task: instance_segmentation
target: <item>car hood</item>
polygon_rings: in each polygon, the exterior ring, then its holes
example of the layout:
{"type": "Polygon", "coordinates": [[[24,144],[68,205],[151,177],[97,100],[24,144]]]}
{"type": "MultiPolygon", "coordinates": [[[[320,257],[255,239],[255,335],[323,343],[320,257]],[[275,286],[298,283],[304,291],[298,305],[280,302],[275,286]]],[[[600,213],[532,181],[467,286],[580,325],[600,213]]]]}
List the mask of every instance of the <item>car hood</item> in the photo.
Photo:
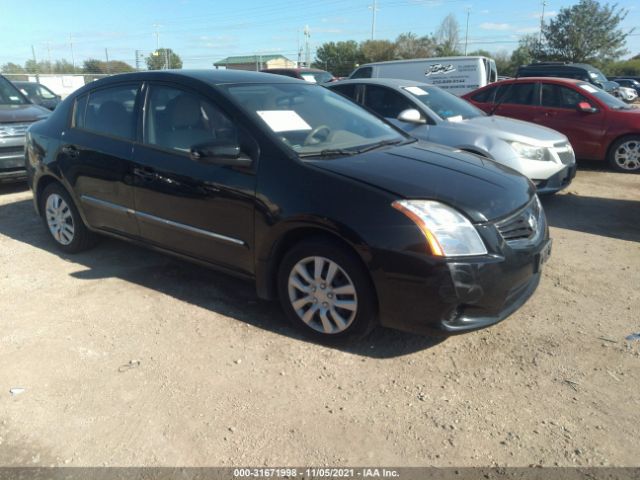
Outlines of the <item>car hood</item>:
{"type": "Polygon", "coordinates": [[[45,108],[32,104],[27,104],[23,105],[0,105],[0,123],[29,123],[46,118],[51,112],[45,108]]]}
{"type": "Polygon", "coordinates": [[[515,171],[482,157],[426,142],[419,141],[407,145],[384,148],[349,157],[315,160],[311,161],[315,166],[368,184],[385,190],[401,198],[438,200],[463,212],[475,222],[482,222],[502,217],[525,205],[534,195],[535,189],[529,180],[515,171]]]}
{"type": "Polygon", "coordinates": [[[437,126],[454,129],[458,131],[466,130],[467,132],[479,135],[492,135],[506,141],[515,141],[542,146],[552,146],[555,144],[567,141],[567,137],[555,130],[528,122],[495,115],[490,116],[480,116],[473,118],[456,122],[444,121],[437,126]]]}

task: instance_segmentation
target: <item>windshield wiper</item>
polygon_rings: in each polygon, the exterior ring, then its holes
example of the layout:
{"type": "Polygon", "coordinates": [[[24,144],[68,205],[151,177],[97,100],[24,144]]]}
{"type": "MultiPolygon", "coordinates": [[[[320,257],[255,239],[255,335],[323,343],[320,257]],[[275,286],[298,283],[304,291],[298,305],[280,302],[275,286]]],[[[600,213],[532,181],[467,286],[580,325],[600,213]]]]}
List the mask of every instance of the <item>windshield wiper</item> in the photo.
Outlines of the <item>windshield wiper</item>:
{"type": "Polygon", "coordinates": [[[354,155],[361,152],[356,150],[338,149],[326,149],[318,152],[314,152],[302,153],[298,155],[300,158],[317,157],[344,156],[349,156],[354,155]]]}
{"type": "MultiPolygon", "coordinates": [[[[356,153],[362,153],[367,152],[384,146],[395,145],[400,143],[405,142],[406,139],[402,139],[400,140],[386,140],[374,143],[363,147],[357,150],[356,153]]],[[[409,140],[415,141],[415,139],[411,139],[409,140]]],[[[411,143],[410,141],[406,143],[411,143]]]]}

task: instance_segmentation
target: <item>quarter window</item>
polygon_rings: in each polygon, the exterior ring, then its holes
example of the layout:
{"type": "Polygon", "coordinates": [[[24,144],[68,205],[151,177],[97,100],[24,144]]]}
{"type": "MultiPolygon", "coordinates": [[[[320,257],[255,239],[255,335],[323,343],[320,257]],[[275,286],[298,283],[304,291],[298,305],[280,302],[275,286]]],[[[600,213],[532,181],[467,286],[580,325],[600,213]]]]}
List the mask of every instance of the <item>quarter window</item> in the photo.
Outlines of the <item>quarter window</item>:
{"type": "Polygon", "coordinates": [[[86,108],[83,116],[80,100],[76,104],[75,127],[81,128],[98,133],[133,140],[135,136],[135,103],[139,85],[121,85],[90,92],[86,108]]]}
{"type": "Polygon", "coordinates": [[[145,124],[145,143],[172,150],[187,152],[195,145],[210,143],[226,144],[231,143],[237,143],[237,130],[231,120],[216,106],[208,100],[197,95],[176,88],[164,86],[152,86],[150,91],[145,124]]]}

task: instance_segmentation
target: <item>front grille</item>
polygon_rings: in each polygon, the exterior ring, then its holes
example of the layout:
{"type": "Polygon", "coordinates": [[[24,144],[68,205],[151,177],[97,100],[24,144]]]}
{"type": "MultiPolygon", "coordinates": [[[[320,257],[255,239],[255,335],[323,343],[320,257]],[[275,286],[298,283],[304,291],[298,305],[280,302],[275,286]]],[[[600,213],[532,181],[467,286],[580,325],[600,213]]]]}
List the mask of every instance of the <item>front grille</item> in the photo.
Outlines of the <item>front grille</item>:
{"type": "Polygon", "coordinates": [[[31,123],[15,123],[11,124],[4,124],[0,125],[0,138],[16,137],[25,135],[30,124],[31,123]]]}
{"type": "Polygon", "coordinates": [[[569,143],[563,143],[565,144],[556,145],[555,150],[561,162],[565,165],[571,164],[575,162],[575,156],[572,148],[569,143]]]}
{"type": "Polygon", "coordinates": [[[515,214],[496,224],[497,229],[502,237],[508,244],[515,245],[522,243],[528,243],[536,240],[544,227],[544,216],[540,202],[536,196],[527,206],[515,214]]]}

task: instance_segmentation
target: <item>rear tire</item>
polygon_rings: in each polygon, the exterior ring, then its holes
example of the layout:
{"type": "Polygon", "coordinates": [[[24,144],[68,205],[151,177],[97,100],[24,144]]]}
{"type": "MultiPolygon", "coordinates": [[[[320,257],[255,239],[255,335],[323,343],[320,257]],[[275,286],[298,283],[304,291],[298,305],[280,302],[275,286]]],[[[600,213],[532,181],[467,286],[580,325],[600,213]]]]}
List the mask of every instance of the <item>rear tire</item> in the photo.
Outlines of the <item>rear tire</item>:
{"type": "Polygon", "coordinates": [[[629,173],[640,173],[640,135],[631,135],[622,138],[613,143],[609,151],[607,160],[613,169],[618,172],[629,173]]]}
{"type": "Polygon", "coordinates": [[[324,343],[332,343],[358,339],[367,335],[377,324],[377,311],[374,290],[367,271],[355,255],[337,242],[329,238],[317,237],[299,243],[286,253],[280,265],[278,275],[278,291],[282,307],[289,320],[307,335],[324,343]]]}
{"type": "Polygon", "coordinates": [[[58,249],[66,253],[77,253],[86,250],[94,245],[96,237],[85,225],[69,193],[59,183],[52,183],[43,190],[40,200],[40,209],[44,225],[50,237],[58,249]]]}

